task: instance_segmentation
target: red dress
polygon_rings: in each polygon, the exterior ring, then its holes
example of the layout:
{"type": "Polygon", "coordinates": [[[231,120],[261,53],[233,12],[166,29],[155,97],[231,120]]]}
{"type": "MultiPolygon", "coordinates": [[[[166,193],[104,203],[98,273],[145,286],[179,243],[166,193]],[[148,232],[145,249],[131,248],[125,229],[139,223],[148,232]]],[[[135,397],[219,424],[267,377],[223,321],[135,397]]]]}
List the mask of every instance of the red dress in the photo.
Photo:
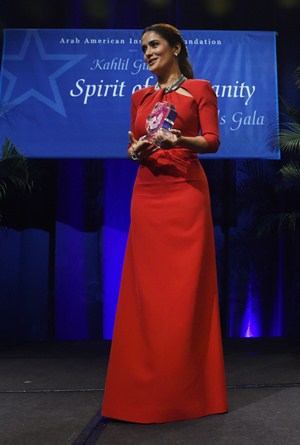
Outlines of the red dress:
{"type": "MultiPolygon", "coordinates": [[[[227,411],[226,390],[219,318],[218,297],[213,228],[207,179],[196,154],[185,148],[176,148],[169,150],[159,149],[139,166],[132,197],[131,212],[131,222],[123,270],[110,357],[103,400],[102,415],[110,418],[141,423],[159,423],[194,418],[227,411]]],[[[180,86],[189,92],[191,96],[183,95],[175,91],[165,94],[163,89],[156,91],[151,87],[136,92],[132,98],[132,129],[136,139],[145,134],[145,121],[157,101],[166,101],[175,105],[178,114],[174,126],[186,136],[195,136],[201,133],[211,145],[219,146],[216,97],[209,82],[201,80],[187,80],[180,86]]]]}

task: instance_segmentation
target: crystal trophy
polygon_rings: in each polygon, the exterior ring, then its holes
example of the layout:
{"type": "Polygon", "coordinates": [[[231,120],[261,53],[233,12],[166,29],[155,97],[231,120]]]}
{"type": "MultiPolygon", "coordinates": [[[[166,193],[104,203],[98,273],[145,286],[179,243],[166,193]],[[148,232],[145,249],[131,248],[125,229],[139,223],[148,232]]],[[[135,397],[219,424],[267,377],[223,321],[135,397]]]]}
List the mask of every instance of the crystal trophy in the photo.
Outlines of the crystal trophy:
{"type": "Polygon", "coordinates": [[[166,102],[157,102],[154,107],[147,119],[146,126],[147,134],[139,139],[144,140],[151,142],[153,142],[157,145],[159,145],[155,140],[157,132],[163,132],[172,136],[174,135],[170,131],[174,123],[177,116],[177,113],[174,106],[166,102]]]}

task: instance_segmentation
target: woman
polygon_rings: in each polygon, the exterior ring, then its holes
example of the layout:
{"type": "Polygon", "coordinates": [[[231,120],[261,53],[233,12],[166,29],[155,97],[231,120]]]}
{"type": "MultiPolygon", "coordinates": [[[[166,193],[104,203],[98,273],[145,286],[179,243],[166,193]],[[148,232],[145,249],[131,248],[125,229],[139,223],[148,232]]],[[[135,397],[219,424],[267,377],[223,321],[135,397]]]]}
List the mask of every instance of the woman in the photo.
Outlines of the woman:
{"type": "Polygon", "coordinates": [[[140,162],[132,196],[131,223],[123,270],[113,338],[104,396],[102,414],[106,417],[140,423],[156,423],[195,418],[227,411],[226,393],[219,316],[213,229],[207,180],[196,154],[216,152],[219,146],[217,101],[209,81],[193,79],[193,71],[189,62],[185,42],[177,29],[167,24],[158,24],[145,28],[142,37],[142,50],[150,71],[158,77],[156,85],[135,92],[132,97],[130,141],[128,151],[129,157],[140,162]],[[145,134],[145,124],[155,105],[160,102],[166,102],[174,106],[177,113],[174,128],[167,132],[160,130],[149,141],[145,134]]]}

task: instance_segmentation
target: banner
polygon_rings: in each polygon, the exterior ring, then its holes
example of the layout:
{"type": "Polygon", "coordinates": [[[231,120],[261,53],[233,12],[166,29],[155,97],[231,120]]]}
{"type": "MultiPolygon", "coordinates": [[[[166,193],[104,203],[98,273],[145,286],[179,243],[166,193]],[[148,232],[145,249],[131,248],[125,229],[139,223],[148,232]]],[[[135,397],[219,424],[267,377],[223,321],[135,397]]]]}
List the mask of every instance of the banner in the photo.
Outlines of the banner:
{"type": "MultiPolygon", "coordinates": [[[[3,138],[8,137],[27,157],[50,158],[121,158],[127,156],[128,131],[130,120],[130,97],[135,90],[155,84],[156,78],[148,69],[141,50],[141,30],[39,29],[41,30],[9,29],[4,31],[4,43],[1,75],[0,133],[3,138]]],[[[187,30],[181,32],[188,48],[190,60],[194,68],[196,78],[209,79],[218,97],[221,146],[214,158],[255,158],[278,159],[280,155],[276,140],[278,128],[278,105],[276,55],[276,34],[272,32],[248,31],[215,31],[187,30]]]]}

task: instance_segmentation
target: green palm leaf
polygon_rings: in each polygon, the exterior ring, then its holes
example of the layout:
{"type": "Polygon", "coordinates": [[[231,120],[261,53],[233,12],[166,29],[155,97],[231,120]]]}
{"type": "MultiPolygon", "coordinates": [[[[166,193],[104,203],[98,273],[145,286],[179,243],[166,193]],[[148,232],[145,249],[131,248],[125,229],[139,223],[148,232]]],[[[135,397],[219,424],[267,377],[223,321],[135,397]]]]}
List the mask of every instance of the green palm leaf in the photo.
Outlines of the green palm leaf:
{"type": "Polygon", "coordinates": [[[21,153],[14,144],[10,143],[9,139],[6,139],[2,149],[2,153],[0,159],[0,199],[3,199],[7,193],[9,185],[11,185],[20,191],[24,191],[27,189],[31,190],[31,186],[29,180],[29,173],[27,159],[21,153]]]}
{"type": "Polygon", "coordinates": [[[290,161],[279,170],[285,180],[300,180],[300,164],[294,161],[290,161]]]}
{"type": "Polygon", "coordinates": [[[265,215],[260,222],[258,226],[258,236],[261,237],[266,234],[269,234],[275,231],[279,232],[282,230],[286,230],[293,233],[295,232],[297,224],[300,218],[300,212],[294,211],[293,212],[273,214],[265,215]]]}
{"type": "Polygon", "coordinates": [[[284,151],[293,153],[298,152],[300,153],[300,124],[295,122],[291,122],[291,123],[286,124],[286,129],[281,130],[280,133],[280,145],[282,150],[284,151]]]}

